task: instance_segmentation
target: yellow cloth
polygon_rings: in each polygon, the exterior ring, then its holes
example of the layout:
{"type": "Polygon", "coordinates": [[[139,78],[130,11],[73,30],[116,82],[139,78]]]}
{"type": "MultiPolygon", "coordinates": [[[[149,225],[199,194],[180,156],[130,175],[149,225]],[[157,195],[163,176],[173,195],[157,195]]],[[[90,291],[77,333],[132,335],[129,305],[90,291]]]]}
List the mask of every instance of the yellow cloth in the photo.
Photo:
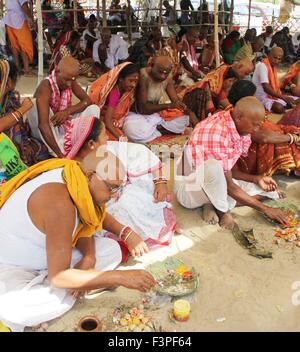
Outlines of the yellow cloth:
{"type": "Polygon", "coordinates": [[[11,332],[11,330],[7,327],[0,321],[0,332],[11,332]]]}
{"type": "Polygon", "coordinates": [[[80,168],[79,163],[73,160],[59,159],[50,159],[39,163],[30,167],[11,179],[0,187],[0,208],[18,188],[27,181],[32,179],[45,172],[53,169],[64,168],[63,173],[63,177],[71,197],[78,211],[80,222],[73,238],[72,245],[75,246],[78,239],[84,237],[92,237],[97,231],[101,231],[103,222],[105,215],[105,207],[99,208],[95,206],[89,190],[88,183],[84,174],[80,168]]]}
{"type": "Polygon", "coordinates": [[[256,55],[255,54],[253,51],[253,49],[251,43],[247,43],[247,44],[240,48],[234,58],[235,61],[239,61],[246,58],[250,59],[252,61],[254,60],[256,55]]]}

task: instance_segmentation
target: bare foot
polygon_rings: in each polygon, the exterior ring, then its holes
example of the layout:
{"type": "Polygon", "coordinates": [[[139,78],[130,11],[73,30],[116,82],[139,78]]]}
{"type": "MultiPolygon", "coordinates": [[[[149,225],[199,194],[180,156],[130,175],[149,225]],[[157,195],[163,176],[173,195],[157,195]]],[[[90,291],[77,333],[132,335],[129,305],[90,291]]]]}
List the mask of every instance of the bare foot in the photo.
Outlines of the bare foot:
{"type": "Polygon", "coordinates": [[[232,230],[234,226],[235,223],[233,218],[231,214],[229,213],[224,213],[220,218],[220,220],[219,225],[223,228],[228,230],[232,230]]]}
{"type": "Polygon", "coordinates": [[[205,222],[209,224],[215,225],[219,222],[219,218],[212,204],[204,204],[202,211],[202,217],[205,222]]]}
{"type": "Polygon", "coordinates": [[[177,223],[176,226],[175,230],[175,234],[180,235],[178,234],[183,234],[184,231],[182,226],[180,225],[182,224],[177,223]]]}

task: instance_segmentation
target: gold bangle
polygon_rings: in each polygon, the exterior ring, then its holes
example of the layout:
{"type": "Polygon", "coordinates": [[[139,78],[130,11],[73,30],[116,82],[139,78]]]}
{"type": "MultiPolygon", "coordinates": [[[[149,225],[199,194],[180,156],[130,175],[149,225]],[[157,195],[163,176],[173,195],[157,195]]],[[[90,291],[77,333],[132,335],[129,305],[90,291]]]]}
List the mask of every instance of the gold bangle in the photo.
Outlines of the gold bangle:
{"type": "Polygon", "coordinates": [[[124,240],[125,244],[127,240],[131,235],[132,235],[133,231],[132,229],[127,235],[124,240]]]}
{"type": "Polygon", "coordinates": [[[167,181],[158,181],[154,183],[155,186],[159,184],[167,184],[167,181]]]}

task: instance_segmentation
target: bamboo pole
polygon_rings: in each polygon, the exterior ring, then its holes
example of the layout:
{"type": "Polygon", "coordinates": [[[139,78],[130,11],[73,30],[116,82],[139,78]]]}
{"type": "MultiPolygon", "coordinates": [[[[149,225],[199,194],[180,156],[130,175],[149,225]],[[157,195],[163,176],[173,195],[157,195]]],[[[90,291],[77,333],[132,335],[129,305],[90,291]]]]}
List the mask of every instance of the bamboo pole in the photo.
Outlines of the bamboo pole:
{"type": "Polygon", "coordinates": [[[249,0],[249,8],[248,23],[248,30],[250,28],[251,14],[251,8],[252,0],[249,0]]]}
{"type": "Polygon", "coordinates": [[[44,77],[43,50],[43,21],[42,17],[41,0],[36,0],[37,23],[38,25],[38,84],[42,81],[44,77]]]}
{"type": "Polygon", "coordinates": [[[131,4],[130,0],[127,0],[127,19],[128,17],[127,24],[127,28],[128,40],[131,45],[132,42],[132,26],[131,9],[131,4]]]}
{"type": "Polygon", "coordinates": [[[106,27],[107,25],[107,21],[106,6],[106,0],[102,0],[102,23],[103,27],[106,27]]]}
{"type": "Polygon", "coordinates": [[[4,15],[4,5],[3,0],[0,0],[0,15],[2,19],[4,15]]]}
{"type": "Polygon", "coordinates": [[[233,21],[234,5],[234,0],[231,0],[230,16],[230,20],[229,23],[230,27],[229,28],[229,33],[231,30],[233,25],[233,21]]]}
{"type": "Polygon", "coordinates": [[[100,10],[99,12],[100,4],[100,0],[97,0],[97,19],[99,24],[100,18],[100,10]]]}
{"type": "Polygon", "coordinates": [[[159,25],[162,26],[162,12],[163,0],[160,0],[159,7],[159,25]]]}
{"type": "Polygon", "coordinates": [[[74,30],[77,31],[78,29],[78,20],[77,5],[77,0],[73,0],[73,4],[74,16],[74,30]]]}
{"type": "Polygon", "coordinates": [[[218,15],[219,17],[218,8],[218,0],[214,0],[214,37],[215,53],[216,67],[219,67],[220,65],[220,60],[219,45],[218,26],[218,15]]]}
{"type": "Polygon", "coordinates": [[[221,11],[221,23],[222,29],[221,27],[222,33],[224,33],[224,29],[226,34],[225,20],[224,7],[224,0],[221,0],[221,7],[220,5],[221,11]]]}

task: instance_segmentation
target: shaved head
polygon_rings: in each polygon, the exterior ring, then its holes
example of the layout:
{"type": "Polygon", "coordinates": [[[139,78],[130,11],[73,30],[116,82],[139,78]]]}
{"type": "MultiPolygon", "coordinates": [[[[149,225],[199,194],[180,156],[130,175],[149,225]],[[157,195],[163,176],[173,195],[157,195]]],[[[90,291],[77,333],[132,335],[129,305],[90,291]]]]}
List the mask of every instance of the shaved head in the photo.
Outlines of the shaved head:
{"type": "Polygon", "coordinates": [[[245,58],[237,62],[232,65],[232,68],[235,72],[239,79],[243,79],[247,76],[254,71],[254,65],[250,58],[245,58]]]}
{"type": "Polygon", "coordinates": [[[239,134],[243,136],[250,134],[259,129],[262,123],[265,116],[265,109],[261,102],[255,97],[251,96],[252,97],[245,97],[239,100],[235,106],[232,112],[232,116],[239,134]]]}
{"type": "Polygon", "coordinates": [[[126,174],[124,166],[120,159],[112,153],[106,149],[106,146],[101,146],[94,152],[89,154],[82,160],[81,165],[82,170],[86,173],[89,172],[96,172],[97,176],[102,180],[106,181],[110,184],[114,184],[118,185],[126,179],[126,174]]]}
{"type": "Polygon", "coordinates": [[[253,50],[255,52],[257,52],[261,51],[264,46],[264,40],[263,38],[258,36],[259,37],[255,37],[252,44],[253,50]]]}
{"type": "Polygon", "coordinates": [[[243,114],[248,116],[251,117],[255,115],[259,115],[263,119],[265,115],[265,109],[263,105],[256,97],[251,96],[249,97],[245,97],[239,100],[236,105],[236,109],[243,114]]]}
{"type": "Polygon", "coordinates": [[[271,49],[270,54],[270,55],[275,56],[279,55],[283,55],[284,53],[283,49],[279,47],[275,47],[271,49]]]}
{"type": "Polygon", "coordinates": [[[153,62],[154,65],[160,65],[162,67],[168,68],[171,64],[172,66],[172,61],[170,57],[166,56],[156,56],[158,57],[154,57],[153,62]]]}
{"type": "Polygon", "coordinates": [[[100,146],[97,151],[89,154],[84,158],[80,164],[80,166],[87,178],[91,195],[95,204],[102,206],[112,198],[118,196],[121,189],[124,185],[127,179],[125,169],[119,158],[107,150],[105,146],[100,146]]]}
{"type": "Polygon", "coordinates": [[[282,48],[278,47],[273,47],[275,48],[272,48],[268,56],[268,58],[270,62],[271,66],[275,67],[281,63],[284,56],[284,52],[282,48]]]}
{"type": "Polygon", "coordinates": [[[154,57],[150,73],[152,78],[156,81],[161,82],[166,80],[171,72],[173,67],[172,61],[170,57],[166,56],[156,56],[158,57],[154,57]]]}
{"type": "Polygon", "coordinates": [[[63,57],[56,68],[57,82],[58,85],[61,90],[63,90],[67,89],[71,87],[73,82],[78,78],[80,71],[80,66],[78,61],[71,56],[65,56],[67,57],[63,57]]]}
{"type": "Polygon", "coordinates": [[[64,56],[60,61],[58,65],[58,70],[62,73],[70,74],[77,77],[79,75],[79,71],[80,67],[78,60],[75,59],[71,56],[64,56]]]}

